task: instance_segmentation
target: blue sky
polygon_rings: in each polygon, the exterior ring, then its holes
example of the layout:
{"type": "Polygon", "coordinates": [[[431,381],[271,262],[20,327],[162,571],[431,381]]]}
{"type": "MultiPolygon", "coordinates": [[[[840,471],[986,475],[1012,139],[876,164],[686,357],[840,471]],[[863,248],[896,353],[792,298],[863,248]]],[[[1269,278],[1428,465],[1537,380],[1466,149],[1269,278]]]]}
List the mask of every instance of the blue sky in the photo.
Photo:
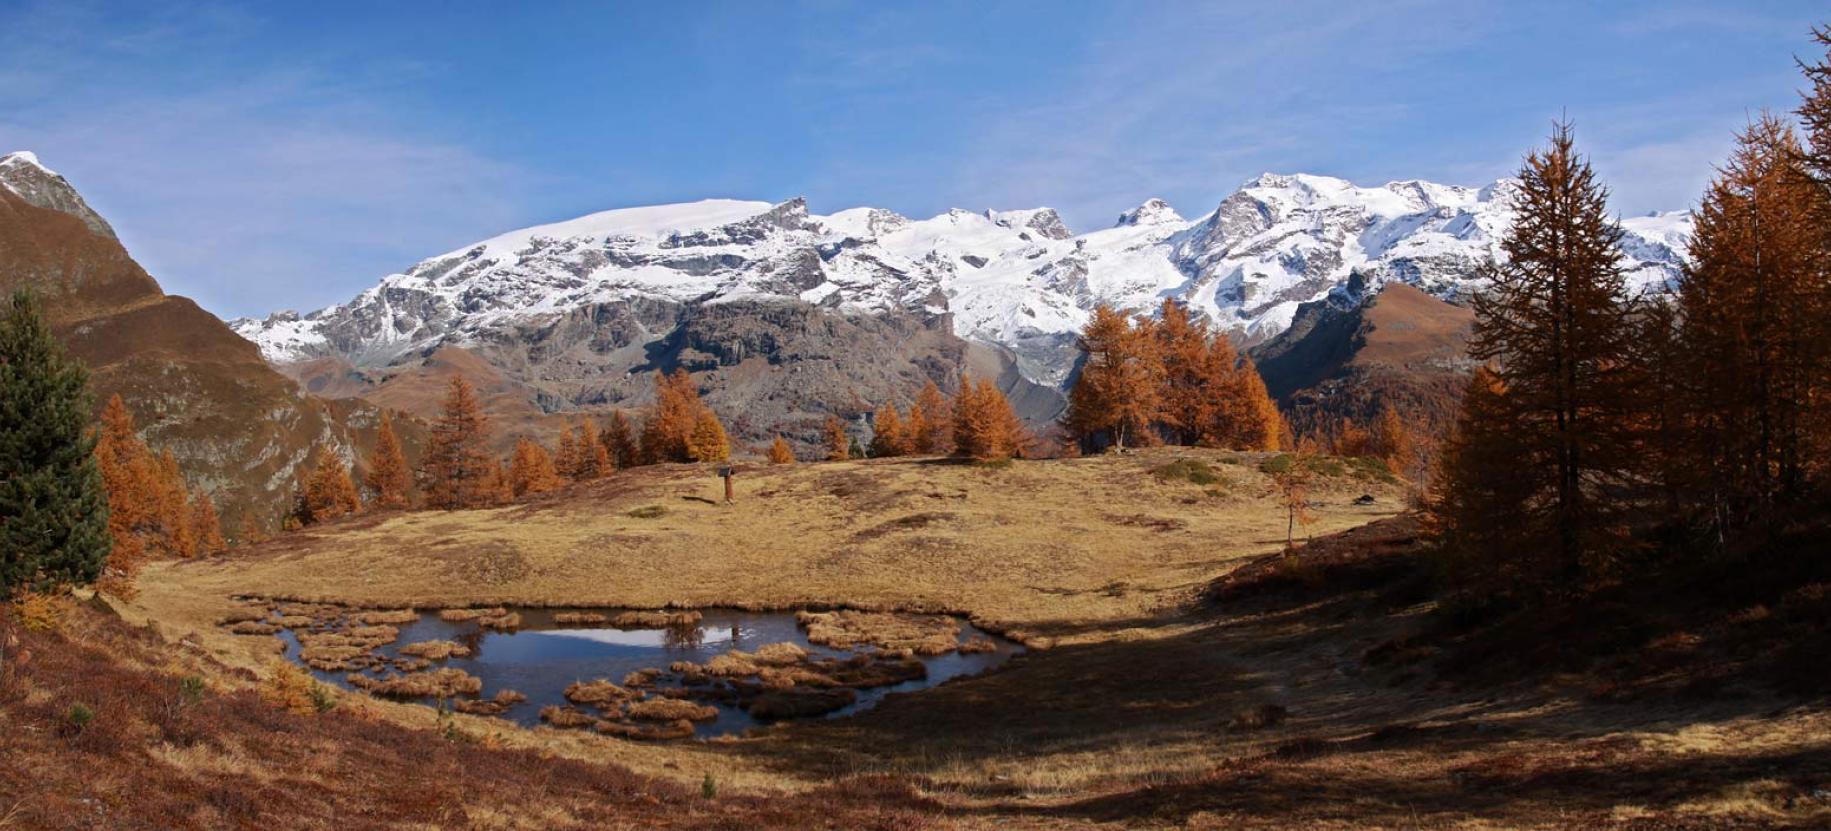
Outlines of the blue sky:
{"type": "Polygon", "coordinates": [[[817,214],[865,204],[923,217],[951,208],[1056,206],[1075,230],[1095,229],[1150,196],[1166,197],[1187,217],[1206,212],[1241,182],[1263,171],[1328,173],[1369,185],[1407,177],[1476,185],[1510,173],[1560,113],[1567,113],[1625,214],[1690,206],[1738,128],[1759,109],[1792,110],[1799,81],[1792,58],[1811,53],[1806,29],[1831,11],[1809,2],[1313,2],[635,3],[104,3],[0,1],[0,151],[29,148],[78,186],[164,286],[226,316],[334,304],[420,259],[509,229],[614,207],[718,197],[778,200],[804,194],[817,214]]]}

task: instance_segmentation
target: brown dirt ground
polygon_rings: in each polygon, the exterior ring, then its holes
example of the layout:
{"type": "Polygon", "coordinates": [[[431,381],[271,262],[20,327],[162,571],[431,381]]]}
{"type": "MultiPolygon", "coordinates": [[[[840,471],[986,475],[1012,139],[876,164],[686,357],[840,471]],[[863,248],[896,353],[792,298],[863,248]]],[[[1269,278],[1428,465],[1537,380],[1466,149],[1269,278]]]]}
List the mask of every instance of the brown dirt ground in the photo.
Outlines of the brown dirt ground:
{"type": "MultiPolygon", "coordinates": [[[[1209,582],[1282,546],[1284,521],[1254,455],[1166,448],[1112,457],[973,466],[926,459],[744,470],[736,505],[717,504],[718,484],[705,470],[682,466],[633,471],[527,505],[495,510],[363,517],[289,536],[231,558],[156,565],[143,576],[144,595],[124,612],[233,666],[266,671],[277,641],[229,634],[214,624],[239,593],[378,606],[558,605],[787,607],[838,604],[862,608],[956,611],[1038,647],[994,673],[891,699],[857,718],[785,725],[739,741],[655,745],[457,717],[501,747],[618,764],[693,787],[706,772],[739,793],[799,793],[835,779],[884,775],[913,785],[949,825],[964,827],[1415,828],[1660,828],[1825,827],[1831,821],[1831,721],[1822,705],[1749,693],[1731,698],[1600,703],[1582,696],[1580,679],[1529,679],[1500,688],[1460,689],[1401,666],[1372,668],[1361,656],[1415,626],[1429,599],[1370,602],[1351,586],[1305,602],[1204,602],[1209,582]],[[1224,478],[1217,486],[1159,480],[1151,471],[1187,456],[1204,460],[1224,478]]],[[[1398,487],[1345,476],[1320,482],[1315,494],[1319,547],[1407,550],[1416,542],[1398,487]]],[[[353,705],[368,717],[410,727],[435,727],[430,707],[365,700],[353,705]]]]}

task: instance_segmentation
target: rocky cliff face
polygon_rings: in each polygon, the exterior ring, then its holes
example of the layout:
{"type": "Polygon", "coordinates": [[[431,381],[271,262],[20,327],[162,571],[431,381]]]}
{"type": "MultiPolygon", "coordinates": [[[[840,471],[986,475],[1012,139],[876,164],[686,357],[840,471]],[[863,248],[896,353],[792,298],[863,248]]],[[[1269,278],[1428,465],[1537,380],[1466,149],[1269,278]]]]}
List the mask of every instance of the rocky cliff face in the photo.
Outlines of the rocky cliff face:
{"type": "Polygon", "coordinates": [[[1269,390],[1299,433],[1346,418],[1364,424],[1375,418],[1383,407],[1392,407],[1421,435],[1441,438],[1451,426],[1469,376],[1476,364],[1465,353],[1474,318],[1469,309],[1453,306],[1408,285],[1393,284],[1376,294],[1366,294],[1364,284],[1355,283],[1325,300],[1302,305],[1287,331],[1251,350],[1269,390]]]}
{"type": "Polygon", "coordinates": [[[192,485],[214,493],[227,530],[235,530],[245,513],[271,528],[309,451],[321,441],[346,450],[369,446],[378,411],[359,400],[327,401],[305,394],[265,362],[259,350],[186,298],[167,295],[126,252],[107,225],[64,180],[24,153],[0,157],[0,291],[26,286],[39,295],[50,322],[72,353],[90,365],[97,409],[113,394],[120,394],[135,415],[144,437],[156,448],[171,448],[192,485]]]}

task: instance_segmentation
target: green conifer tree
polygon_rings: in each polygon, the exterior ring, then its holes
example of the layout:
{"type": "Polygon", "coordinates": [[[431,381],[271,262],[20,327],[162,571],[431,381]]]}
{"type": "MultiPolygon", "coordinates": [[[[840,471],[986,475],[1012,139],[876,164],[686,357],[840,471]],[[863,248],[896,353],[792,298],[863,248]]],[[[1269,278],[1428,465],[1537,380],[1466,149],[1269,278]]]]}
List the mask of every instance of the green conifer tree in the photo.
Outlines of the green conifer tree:
{"type": "Polygon", "coordinates": [[[105,490],[92,453],[96,439],[86,430],[91,407],[85,367],[63,354],[28,292],[16,292],[0,319],[0,594],[22,587],[42,589],[61,584],[92,582],[99,574],[110,547],[105,490]]]}

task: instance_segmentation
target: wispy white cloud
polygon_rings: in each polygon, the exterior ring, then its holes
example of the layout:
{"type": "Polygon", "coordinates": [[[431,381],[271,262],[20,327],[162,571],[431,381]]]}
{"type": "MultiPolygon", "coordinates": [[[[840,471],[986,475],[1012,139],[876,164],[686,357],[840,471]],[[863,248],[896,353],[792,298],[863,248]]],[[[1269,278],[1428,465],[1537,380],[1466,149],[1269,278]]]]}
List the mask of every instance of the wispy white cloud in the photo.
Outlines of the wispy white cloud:
{"type": "Polygon", "coordinates": [[[1239,180],[1265,170],[1310,166],[1353,142],[1356,124],[1402,118],[1408,113],[1402,99],[1356,95],[1368,78],[1383,75],[1414,58],[1463,45],[1479,31],[1478,3],[1422,1],[1351,6],[1311,3],[1126,6],[1113,20],[1095,22],[1106,33],[1089,44],[1082,70],[1049,101],[989,116],[981,138],[955,166],[954,188],[962,197],[992,204],[1053,204],[1080,226],[1108,223],[1114,213],[1150,196],[1168,196],[1187,214],[1202,213],[1239,180]]]}
{"type": "Polygon", "coordinates": [[[532,179],[528,172],[388,115],[386,104],[370,99],[375,80],[360,73],[320,71],[306,62],[235,72],[202,71],[195,77],[137,77],[146,63],[162,64],[185,50],[223,49],[258,23],[233,11],[199,8],[124,22],[98,9],[60,2],[0,14],[0,151],[30,148],[65,175],[114,223],[130,250],[169,291],[190,295],[211,310],[228,315],[265,313],[279,297],[308,308],[340,301],[379,277],[374,264],[410,265],[437,243],[453,247],[500,230],[521,218],[532,179]]]}

